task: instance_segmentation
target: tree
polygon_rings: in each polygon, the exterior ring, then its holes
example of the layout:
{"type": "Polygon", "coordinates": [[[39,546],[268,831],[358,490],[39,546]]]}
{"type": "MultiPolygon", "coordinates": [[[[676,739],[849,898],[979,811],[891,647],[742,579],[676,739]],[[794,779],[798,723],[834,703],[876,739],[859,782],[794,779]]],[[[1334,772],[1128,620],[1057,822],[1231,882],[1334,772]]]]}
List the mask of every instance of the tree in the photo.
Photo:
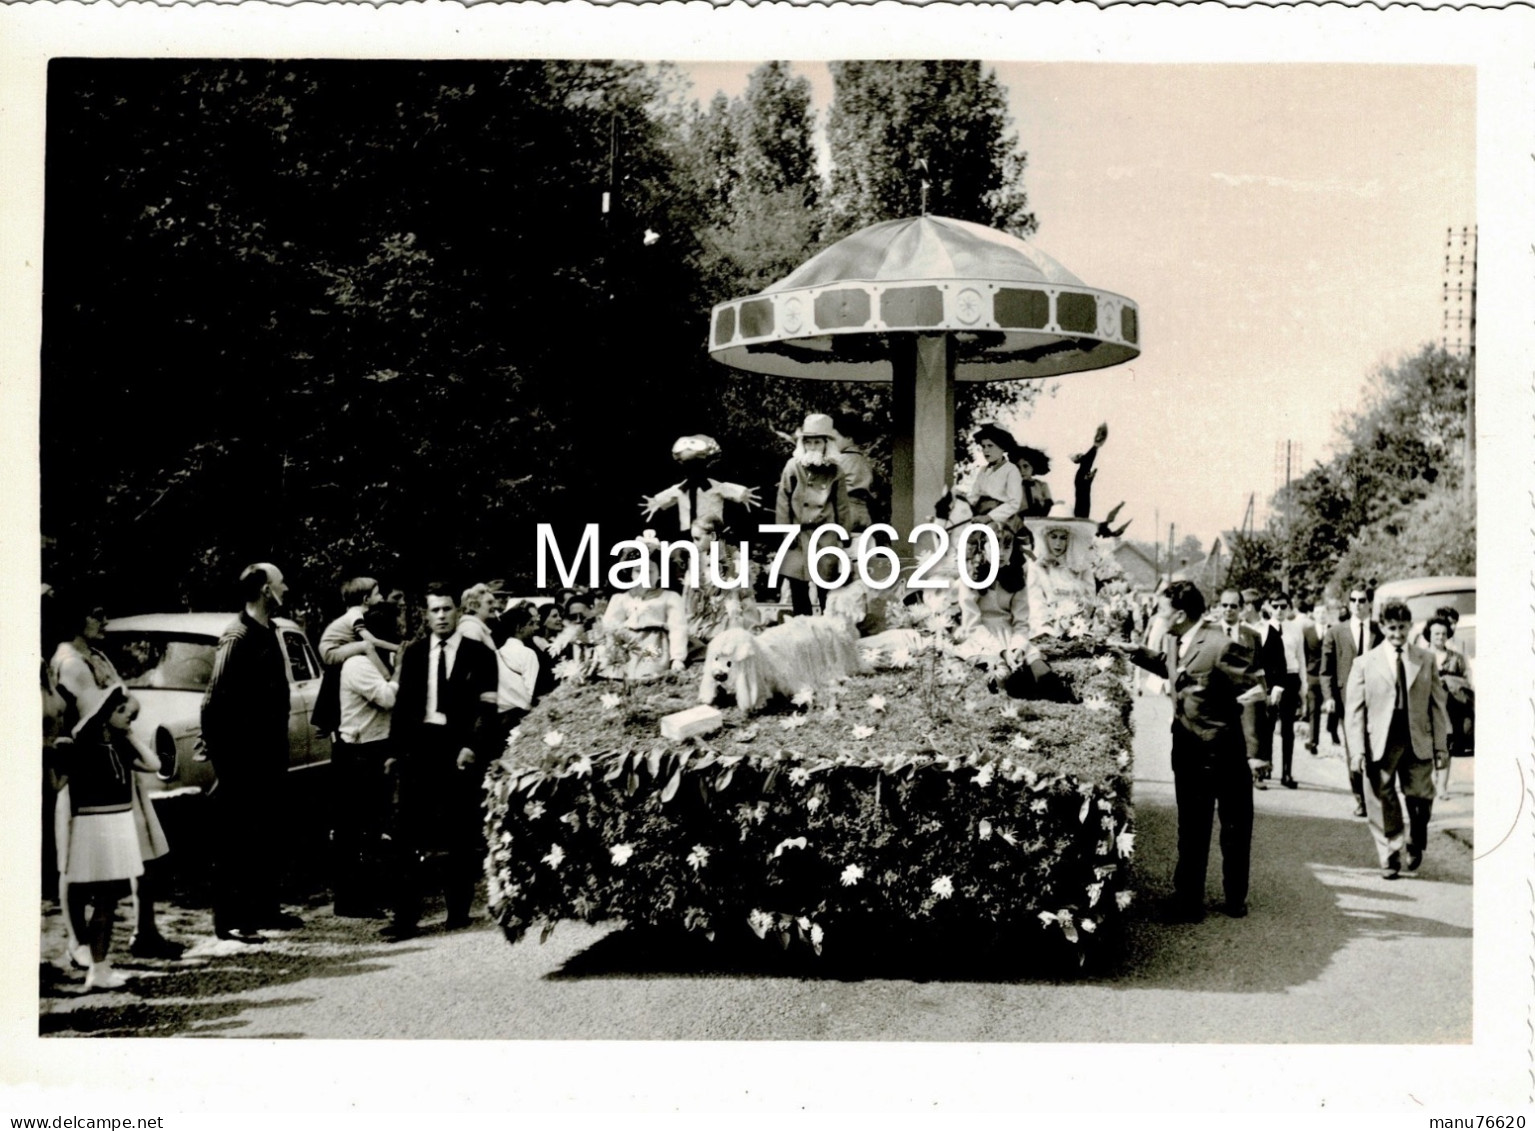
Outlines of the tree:
{"type": "Polygon", "coordinates": [[[929,212],[995,227],[1023,238],[1038,227],[1021,184],[1027,156],[1020,150],[1007,113],[1005,88],[978,61],[857,61],[830,64],[836,96],[828,116],[827,133],[833,167],[828,203],[828,228],[839,236],[876,222],[929,212]],[[929,182],[925,209],[921,184],[929,182]]]}
{"type": "Polygon", "coordinates": [[[1275,496],[1273,511],[1290,515],[1283,553],[1289,559],[1291,580],[1298,591],[1323,592],[1327,587],[1340,588],[1361,575],[1382,580],[1419,575],[1431,563],[1457,563],[1474,569],[1474,515],[1457,514],[1452,501],[1464,477],[1464,447],[1469,359],[1430,345],[1372,374],[1363,405],[1339,424],[1339,451],[1275,496]]]}
{"type": "Polygon", "coordinates": [[[1395,514],[1364,529],[1344,553],[1335,572],[1341,585],[1359,579],[1375,585],[1389,581],[1425,576],[1476,576],[1476,521],[1474,513],[1467,515],[1456,490],[1437,488],[1424,497],[1399,509],[1395,514]]]}

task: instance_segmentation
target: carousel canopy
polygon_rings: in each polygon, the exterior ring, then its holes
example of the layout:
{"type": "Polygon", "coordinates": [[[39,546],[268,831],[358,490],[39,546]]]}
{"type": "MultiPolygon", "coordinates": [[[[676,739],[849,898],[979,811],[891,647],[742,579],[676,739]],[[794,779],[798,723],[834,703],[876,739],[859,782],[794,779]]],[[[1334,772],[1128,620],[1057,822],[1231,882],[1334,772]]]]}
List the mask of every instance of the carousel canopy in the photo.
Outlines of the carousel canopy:
{"type": "Polygon", "coordinates": [[[710,354],[729,366],[775,376],[835,380],[892,381],[892,357],[913,334],[946,334],[952,342],[954,380],[982,381],[1045,377],[1118,365],[1139,355],[1138,312],[1133,300],[1088,286],[1061,265],[1025,241],[974,223],[930,215],[874,224],[829,247],[759,295],[728,301],[712,308],[710,354]]]}

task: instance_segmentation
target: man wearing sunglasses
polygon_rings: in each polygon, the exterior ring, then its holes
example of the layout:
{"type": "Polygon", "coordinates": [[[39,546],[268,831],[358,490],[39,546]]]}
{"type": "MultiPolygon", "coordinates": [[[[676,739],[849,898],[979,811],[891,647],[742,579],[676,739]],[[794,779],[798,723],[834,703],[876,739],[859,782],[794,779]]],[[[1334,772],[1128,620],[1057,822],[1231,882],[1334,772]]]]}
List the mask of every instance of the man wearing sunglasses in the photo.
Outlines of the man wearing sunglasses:
{"type": "MultiPolygon", "coordinates": [[[[1370,618],[1370,595],[1363,586],[1355,586],[1349,592],[1348,603],[1349,616],[1328,629],[1322,643],[1321,676],[1324,694],[1323,709],[1329,717],[1329,725],[1343,717],[1343,696],[1353,664],[1358,657],[1376,647],[1383,638],[1381,630],[1370,618]]],[[[1355,770],[1353,758],[1349,756],[1350,782],[1355,800],[1354,817],[1366,817],[1363,770],[1355,770]]],[[[1344,733],[1345,754],[1350,755],[1347,729],[1344,733]]]]}

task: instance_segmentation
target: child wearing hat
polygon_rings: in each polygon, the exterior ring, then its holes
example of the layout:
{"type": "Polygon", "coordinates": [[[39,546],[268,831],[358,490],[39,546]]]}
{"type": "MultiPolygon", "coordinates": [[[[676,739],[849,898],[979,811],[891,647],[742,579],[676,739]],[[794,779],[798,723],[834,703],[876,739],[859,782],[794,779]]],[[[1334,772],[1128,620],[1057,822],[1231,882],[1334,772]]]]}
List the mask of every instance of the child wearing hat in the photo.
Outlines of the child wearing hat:
{"type": "Polygon", "coordinates": [[[120,988],[127,980],[112,968],[108,956],[117,903],[129,890],[129,881],[143,874],[143,862],[132,809],[134,768],[157,769],[159,763],[133,743],[128,732],[138,713],[139,703],[117,684],[102,699],[97,707],[77,725],[63,756],[69,778],[71,817],[68,840],[62,847],[61,872],[67,882],[66,910],[76,937],[89,945],[89,960],[85,990],[120,988]]]}

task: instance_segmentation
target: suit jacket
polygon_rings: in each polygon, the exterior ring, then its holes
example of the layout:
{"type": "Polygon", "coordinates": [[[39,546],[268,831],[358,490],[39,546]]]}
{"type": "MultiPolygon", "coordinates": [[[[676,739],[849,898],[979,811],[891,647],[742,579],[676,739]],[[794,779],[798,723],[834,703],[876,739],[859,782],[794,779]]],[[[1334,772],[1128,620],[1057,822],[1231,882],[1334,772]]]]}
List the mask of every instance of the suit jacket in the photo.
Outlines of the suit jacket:
{"type": "Polygon", "coordinates": [[[1246,755],[1237,696],[1261,681],[1248,646],[1229,639],[1219,627],[1202,623],[1194,628],[1181,658],[1178,654],[1180,639],[1170,633],[1163,639],[1161,652],[1139,647],[1130,656],[1136,664],[1170,681],[1174,705],[1173,727],[1175,742],[1181,737],[1218,746],[1229,744],[1242,756],[1246,755]]]}
{"type": "MultiPolygon", "coordinates": [[[[496,653],[473,639],[460,638],[449,675],[447,702],[438,705],[459,748],[470,747],[484,760],[496,756],[495,704],[481,701],[482,693],[496,693],[498,677],[496,653]]],[[[398,753],[408,757],[416,747],[424,721],[433,638],[429,636],[407,643],[401,654],[398,668],[399,688],[392,714],[390,736],[398,753]]]]}
{"type": "MultiPolygon", "coordinates": [[[[1357,652],[1356,644],[1357,624],[1350,618],[1330,627],[1323,638],[1322,647],[1321,678],[1327,695],[1336,705],[1337,709],[1342,710],[1343,696],[1357,652]]],[[[1380,644],[1383,638],[1380,628],[1372,620],[1367,627],[1367,650],[1380,644]]]]}
{"type": "MultiPolygon", "coordinates": [[[[1396,699],[1396,655],[1394,647],[1384,642],[1354,662],[1346,689],[1346,724],[1350,751],[1362,751],[1372,761],[1380,760],[1385,752],[1396,699]]],[[[1431,653],[1410,644],[1404,647],[1402,658],[1407,687],[1407,704],[1412,758],[1441,761],[1448,758],[1448,720],[1445,690],[1431,653]]]]}
{"type": "Polygon", "coordinates": [[[1315,624],[1309,621],[1303,627],[1303,643],[1307,681],[1319,679],[1322,649],[1321,639],[1315,624]]]}
{"type": "Polygon", "coordinates": [[[1272,622],[1264,621],[1250,626],[1259,642],[1255,657],[1256,664],[1261,671],[1267,688],[1279,687],[1287,673],[1287,669],[1284,646],[1280,628],[1272,622]]]}
{"type": "MultiPolygon", "coordinates": [[[[1250,670],[1255,682],[1263,686],[1267,692],[1269,685],[1260,661],[1260,653],[1263,649],[1264,638],[1254,626],[1246,622],[1238,622],[1239,637],[1237,641],[1248,653],[1250,670]]],[[[1220,620],[1212,622],[1212,627],[1229,637],[1229,626],[1220,620]]]]}

